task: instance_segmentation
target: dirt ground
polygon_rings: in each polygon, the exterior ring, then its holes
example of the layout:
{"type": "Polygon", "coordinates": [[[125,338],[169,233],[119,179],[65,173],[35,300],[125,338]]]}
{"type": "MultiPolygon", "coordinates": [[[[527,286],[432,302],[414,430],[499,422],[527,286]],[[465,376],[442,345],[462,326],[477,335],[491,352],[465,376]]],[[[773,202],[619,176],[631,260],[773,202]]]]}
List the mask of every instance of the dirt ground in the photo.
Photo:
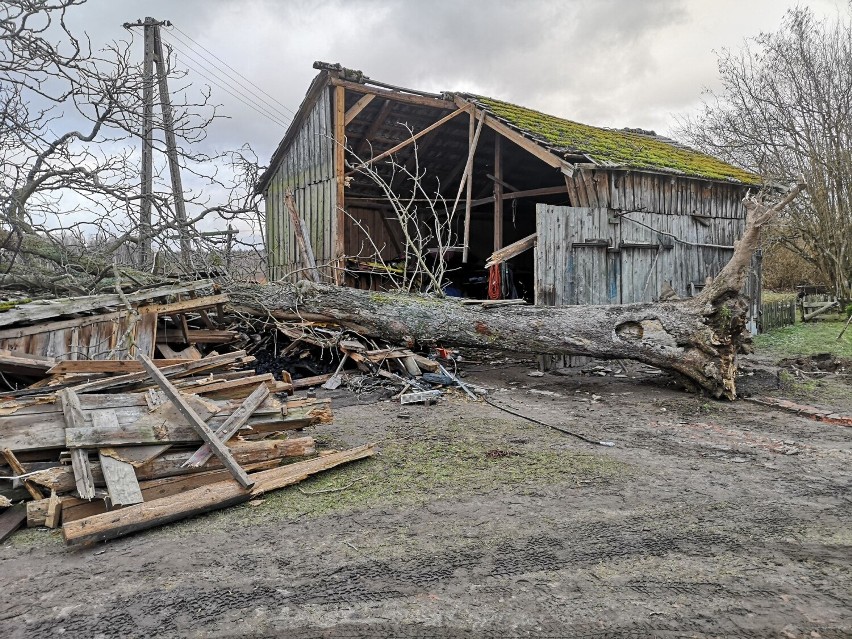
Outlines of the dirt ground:
{"type": "MultiPolygon", "coordinates": [[[[313,433],[328,447],[379,442],[382,454],[268,496],[260,503],[237,507],[88,548],[67,550],[56,533],[35,529],[16,534],[0,548],[0,637],[345,637],[823,637],[852,637],[852,430],[746,402],[719,403],[680,391],[666,378],[630,365],[629,374],[585,375],[576,370],[530,377],[531,361],[502,359],[468,365],[468,381],[489,388],[489,402],[615,446],[597,446],[455,394],[432,406],[404,406],[336,392],[336,422],[313,433]]],[[[757,360],[740,383],[744,391],[791,397],[852,414],[852,388],[839,377],[797,379],[757,360]]]]}

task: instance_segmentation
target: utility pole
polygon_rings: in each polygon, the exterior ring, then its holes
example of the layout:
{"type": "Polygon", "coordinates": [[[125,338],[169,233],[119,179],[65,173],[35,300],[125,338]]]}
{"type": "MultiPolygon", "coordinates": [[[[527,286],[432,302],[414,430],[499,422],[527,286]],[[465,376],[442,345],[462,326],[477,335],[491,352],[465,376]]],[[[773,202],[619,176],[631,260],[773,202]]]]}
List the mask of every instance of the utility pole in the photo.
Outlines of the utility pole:
{"type": "Polygon", "coordinates": [[[157,66],[158,83],[166,145],[174,202],[176,220],[179,226],[181,260],[185,266],[189,264],[191,251],[186,220],[186,213],[174,127],[174,121],[167,81],[167,72],[159,25],[153,27],[154,60],[157,66]]]}
{"type": "Polygon", "coordinates": [[[142,21],[124,24],[125,28],[144,26],[143,95],[143,150],[142,155],[140,233],[143,239],[140,244],[139,259],[141,268],[147,268],[152,261],[151,215],[153,188],[153,147],[154,67],[156,66],[158,91],[174,202],[175,220],[178,226],[181,260],[184,265],[189,265],[191,250],[184,198],[174,126],[174,119],[167,81],[167,71],[160,30],[161,25],[170,26],[170,22],[147,17],[142,21]]]}
{"type": "Polygon", "coordinates": [[[151,199],[153,191],[153,81],[154,45],[153,18],[146,17],[144,23],[143,101],[143,139],[141,179],[141,200],[140,223],[139,231],[142,238],[139,247],[139,267],[146,270],[150,265],[152,258],[151,219],[151,199]]]}

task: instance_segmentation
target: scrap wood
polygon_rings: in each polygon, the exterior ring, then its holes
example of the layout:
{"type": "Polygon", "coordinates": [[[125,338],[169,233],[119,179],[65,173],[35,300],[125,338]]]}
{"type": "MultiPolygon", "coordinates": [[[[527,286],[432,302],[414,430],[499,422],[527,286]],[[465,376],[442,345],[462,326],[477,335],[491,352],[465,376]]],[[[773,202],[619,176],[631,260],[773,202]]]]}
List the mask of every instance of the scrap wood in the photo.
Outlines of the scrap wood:
{"type": "MultiPolygon", "coordinates": [[[[67,360],[56,363],[46,372],[51,375],[55,375],[71,373],[96,373],[119,374],[144,371],[141,364],[134,360],[121,360],[111,359],[109,360],[67,360]]],[[[158,368],[162,368],[186,363],[187,358],[177,358],[175,359],[156,359],[152,361],[158,368]]]]}
{"type": "MultiPolygon", "coordinates": [[[[280,463],[282,459],[307,456],[316,453],[315,440],[308,436],[295,438],[255,441],[234,441],[229,443],[229,447],[236,460],[244,467],[251,467],[255,464],[270,462],[280,463]]],[[[135,472],[142,488],[144,481],[184,475],[223,468],[221,461],[215,457],[199,468],[188,468],[183,466],[193,453],[187,452],[166,453],[141,465],[137,466],[135,472]]],[[[74,472],[67,466],[57,466],[52,468],[34,473],[31,477],[33,482],[48,489],[62,493],[75,490],[74,472]]],[[[95,485],[99,487],[106,486],[99,462],[91,464],[95,485]]]]}
{"type": "Polygon", "coordinates": [[[20,503],[6,509],[0,513],[0,544],[20,527],[27,520],[27,512],[25,504],[20,503]]]}
{"type": "Polygon", "coordinates": [[[0,371],[24,376],[39,377],[48,374],[49,369],[55,364],[55,359],[37,356],[18,351],[0,350],[0,371]]]}
{"type": "MultiPolygon", "coordinates": [[[[248,420],[254,412],[266,399],[269,395],[269,389],[261,383],[214,433],[218,437],[223,441],[229,440],[248,420]]],[[[184,467],[199,467],[205,464],[213,454],[213,450],[209,444],[205,443],[185,462],[184,467]]]]}
{"type": "Polygon", "coordinates": [[[131,506],[106,514],[96,515],[65,524],[62,529],[66,543],[70,545],[107,540],[209,511],[248,501],[267,492],[300,482],[309,476],[348,462],[372,456],[375,452],[375,444],[369,444],[341,452],[269,470],[252,473],[251,480],[254,485],[253,490],[246,490],[233,480],[223,481],[193,489],[184,493],[131,506]]]}
{"type": "Polygon", "coordinates": [[[245,472],[233,458],[229,450],[187,402],[177,389],[172,385],[164,374],[151,363],[150,359],[141,353],[137,358],[151,377],[179,410],[204,441],[210,444],[212,450],[243,488],[250,488],[253,484],[245,472]]]}
{"type": "MultiPolygon", "coordinates": [[[[236,351],[232,353],[212,355],[195,361],[191,360],[161,369],[162,374],[167,378],[178,378],[231,366],[237,364],[247,365],[255,361],[254,357],[246,355],[245,351],[236,351]]],[[[88,393],[127,386],[137,385],[146,382],[150,375],[144,370],[138,372],[121,375],[72,387],[76,393],[88,393]]]]}
{"type": "MultiPolygon", "coordinates": [[[[19,476],[27,475],[27,472],[10,449],[7,448],[2,450],[2,454],[5,459],[14,473],[19,476]]],[[[34,483],[28,479],[23,479],[24,486],[33,499],[39,500],[44,498],[44,496],[34,483]]]]}
{"type": "Polygon", "coordinates": [[[104,294],[52,300],[37,300],[22,304],[0,314],[0,326],[9,326],[21,323],[34,323],[66,315],[89,312],[116,307],[123,307],[128,302],[140,302],[179,294],[212,286],[212,282],[207,279],[194,282],[163,286],[147,289],[140,289],[132,293],[116,294],[104,294]]]}
{"type": "Polygon", "coordinates": [[[2,495],[0,495],[0,509],[4,509],[9,507],[13,504],[12,503],[10,499],[2,495]]]}
{"type": "Polygon", "coordinates": [[[532,234],[498,250],[494,251],[487,261],[485,267],[487,269],[494,265],[499,264],[518,255],[535,246],[537,241],[537,233],[532,234]]]}

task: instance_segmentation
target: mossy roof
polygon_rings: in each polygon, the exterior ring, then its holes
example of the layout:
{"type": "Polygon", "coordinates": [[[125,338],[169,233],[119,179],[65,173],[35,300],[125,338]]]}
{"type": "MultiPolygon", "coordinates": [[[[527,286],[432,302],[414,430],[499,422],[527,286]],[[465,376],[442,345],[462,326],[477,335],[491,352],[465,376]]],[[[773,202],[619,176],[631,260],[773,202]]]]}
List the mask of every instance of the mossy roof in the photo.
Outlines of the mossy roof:
{"type": "Polygon", "coordinates": [[[652,132],[642,133],[634,131],[603,128],[579,123],[495,99],[476,95],[465,96],[514,128],[543,145],[559,152],[585,156],[594,163],[606,167],[620,167],[641,170],[651,170],[707,179],[730,181],[755,185],[761,181],[759,176],[731,165],[719,159],[679,145],[673,141],[657,136],[652,132]]]}

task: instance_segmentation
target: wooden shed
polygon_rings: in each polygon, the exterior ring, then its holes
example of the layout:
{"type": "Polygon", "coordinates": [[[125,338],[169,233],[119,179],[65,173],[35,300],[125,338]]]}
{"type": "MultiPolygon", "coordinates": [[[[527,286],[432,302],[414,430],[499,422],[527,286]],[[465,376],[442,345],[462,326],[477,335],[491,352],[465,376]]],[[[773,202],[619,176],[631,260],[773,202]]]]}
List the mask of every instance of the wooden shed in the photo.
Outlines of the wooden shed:
{"type": "Polygon", "coordinates": [[[451,263],[450,278],[456,290],[473,297],[484,296],[485,263],[495,250],[507,256],[514,288],[511,293],[541,304],[608,304],[657,299],[666,282],[681,296],[693,295],[727,260],[744,226],[745,211],[741,201],[747,189],[761,183],[757,176],[643,129],[600,129],[483,96],[454,92],[435,94],[392,86],[335,64],[314,63],[319,72],[256,189],[265,195],[270,280],[292,277],[303,268],[292,213],[286,202],[289,193],[324,278],[346,285],[378,289],[387,285],[382,272],[391,265],[407,266],[403,231],[383,188],[361,170],[367,165],[401,198],[418,199],[401,168],[422,175],[431,192],[444,197],[452,218],[453,246],[440,257],[451,263]]]}

